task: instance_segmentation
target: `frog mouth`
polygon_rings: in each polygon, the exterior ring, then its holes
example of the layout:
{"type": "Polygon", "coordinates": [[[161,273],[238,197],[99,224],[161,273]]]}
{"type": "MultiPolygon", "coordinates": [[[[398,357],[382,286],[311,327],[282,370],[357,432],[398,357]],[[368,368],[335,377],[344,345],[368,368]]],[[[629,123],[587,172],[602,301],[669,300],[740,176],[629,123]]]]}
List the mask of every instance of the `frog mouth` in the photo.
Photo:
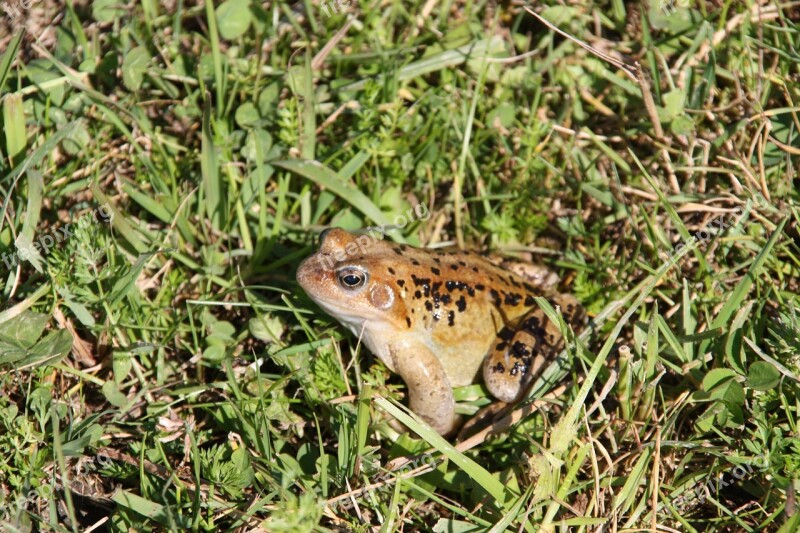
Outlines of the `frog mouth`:
{"type": "Polygon", "coordinates": [[[356,315],[352,313],[352,307],[337,305],[320,298],[313,294],[309,294],[312,300],[329,315],[333,317],[343,325],[357,337],[361,336],[364,331],[366,331],[367,325],[370,320],[361,316],[356,315]]]}

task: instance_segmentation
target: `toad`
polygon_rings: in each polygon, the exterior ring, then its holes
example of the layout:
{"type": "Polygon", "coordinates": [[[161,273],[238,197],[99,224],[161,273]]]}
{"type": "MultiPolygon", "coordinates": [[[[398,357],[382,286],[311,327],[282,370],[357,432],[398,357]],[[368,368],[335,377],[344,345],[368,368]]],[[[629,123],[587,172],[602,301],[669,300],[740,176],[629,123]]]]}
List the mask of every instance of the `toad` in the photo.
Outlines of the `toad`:
{"type": "Polygon", "coordinates": [[[340,228],[331,228],[320,234],[318,251],[304,260],[297,270],[297,281],[314,302],[358,337],[392,371],[400,375],[408,387],[410,408],[442,435],[451,434],[459,426],[452,389],[474,383],[481,374],[490,393],[501,401],[511,403],[519,400],[528,386],[560,352],[564,345],[560,330],[535,303],[534,297],[543,296],[552,304],[560,306],[565,321],[578,330],[584,319],[584,311],[577,299],[567,294],[560,294],[472,252],[421,249],[350,233],[340,228]]]}

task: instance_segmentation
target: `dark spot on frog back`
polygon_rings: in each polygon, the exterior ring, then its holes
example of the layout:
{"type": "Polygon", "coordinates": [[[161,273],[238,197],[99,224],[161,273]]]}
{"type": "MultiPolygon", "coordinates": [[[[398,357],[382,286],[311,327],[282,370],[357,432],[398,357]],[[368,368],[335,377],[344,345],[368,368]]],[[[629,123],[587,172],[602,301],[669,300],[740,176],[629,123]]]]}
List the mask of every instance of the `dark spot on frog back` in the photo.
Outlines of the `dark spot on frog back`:
{"type": "Polygon", "coordinates": [[[535,313],[524,320],[519,328],[528,332],[535,337],[540,339],[544,339],[546,333],[541,320],[535,313]]]}
{"type": "Polygon", "coordinates": [[[466,285],[465,283],[460,281],[449,280],[445,282],[445,286],[448,291],[448,292],[452,292],[454,290],[459,289],[463,289],[467,286],[466,285]]]}
{"type": "Polygon", "coordinates": [[[496,305],[500,303],[501,299],[500,297],[500,293],[495,289],[490,289],[491,298],[496,305]]]}
{"type": "Polygon", "coordinates": [[[414,274],[411,274],[411,276],[412,280],[416,287],[417,286],[430,286],[431,280],[430,278],[422,278],[418,277],[414,274]]]}
{"type": "Polygon", "coordinates": [[[511,341],[515,335],[515,331],[508,327],[503,327],[499,333],[498,331],[498,337],[503,340],[507,342],[511,341]]]}

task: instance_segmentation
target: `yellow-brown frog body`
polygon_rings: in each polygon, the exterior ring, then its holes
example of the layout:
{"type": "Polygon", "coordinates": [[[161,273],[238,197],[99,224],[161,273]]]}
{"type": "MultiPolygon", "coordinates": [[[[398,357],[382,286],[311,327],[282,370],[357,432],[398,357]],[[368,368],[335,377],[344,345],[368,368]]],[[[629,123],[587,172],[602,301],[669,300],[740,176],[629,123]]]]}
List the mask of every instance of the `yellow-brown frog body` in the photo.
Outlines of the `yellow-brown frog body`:
{"type": "Polygon", "coordinates": [[[410,408],[442,434],[449,434],[457,424],[452,388],[474,383],[481,369],[487,388],[498,399],[509,402],[516,400],[543,367],[563,346],[560,330],[546,318],[534,301],[535,296],[544,296],[562,307],[567,321],[579,325],[582,309],[573,297],[547,291],[471,252],[426,250],[375,239],[368,235],[353,235],[337,227],[322,233],[318,252],[304,260],[297,272],[298,282],[314,301],[363,340],[367,348],[404,379],[409,389],[410,408]]]}

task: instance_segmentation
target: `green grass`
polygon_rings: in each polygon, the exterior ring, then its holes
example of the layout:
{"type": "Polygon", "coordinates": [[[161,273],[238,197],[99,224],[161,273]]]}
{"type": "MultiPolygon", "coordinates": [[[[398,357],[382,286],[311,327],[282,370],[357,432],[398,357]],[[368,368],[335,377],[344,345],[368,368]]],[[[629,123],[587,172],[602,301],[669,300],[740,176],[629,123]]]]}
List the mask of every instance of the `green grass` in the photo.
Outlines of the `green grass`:
{"type": "MultiPolygon", "coordinates": [[[[800,15],[796,6],[729,1],[623,2],[542,2],[533,7],[569,39],[512,3],[354,1],[328,16],[320,3],[265,4],[243,0],[126,4],[107,0],[61,6],[44,1],[31,5],[38,17],[16,19],[0,10],[0,64],[0,529],[12,531],[156,530],[377,531],[531,531],[576,530],[793,531],[799,521],[795,494],[800,458],[797,422],[800,386],[798,183],[800,15]],[[408,415],[402,383],[304,295],[293,273],[325,227],[359,228],[389,224],[422,203],[432,216],[404,226],[393,238],[416,245],[452,243],[547,264],[561,275],[561,289],[576,294],[594,320],[562,368],[552,367],[504,431],[454,444],[408,415]],[[577,44],[577,39],[628,65],[630,75],[577,44]],[[395,416],[416,433],[400,434],[388,423],[395,416]]],[[[475,384],[456,391],[460,413],[471,414],[492,401],[487,391],[475,384]]]]}

